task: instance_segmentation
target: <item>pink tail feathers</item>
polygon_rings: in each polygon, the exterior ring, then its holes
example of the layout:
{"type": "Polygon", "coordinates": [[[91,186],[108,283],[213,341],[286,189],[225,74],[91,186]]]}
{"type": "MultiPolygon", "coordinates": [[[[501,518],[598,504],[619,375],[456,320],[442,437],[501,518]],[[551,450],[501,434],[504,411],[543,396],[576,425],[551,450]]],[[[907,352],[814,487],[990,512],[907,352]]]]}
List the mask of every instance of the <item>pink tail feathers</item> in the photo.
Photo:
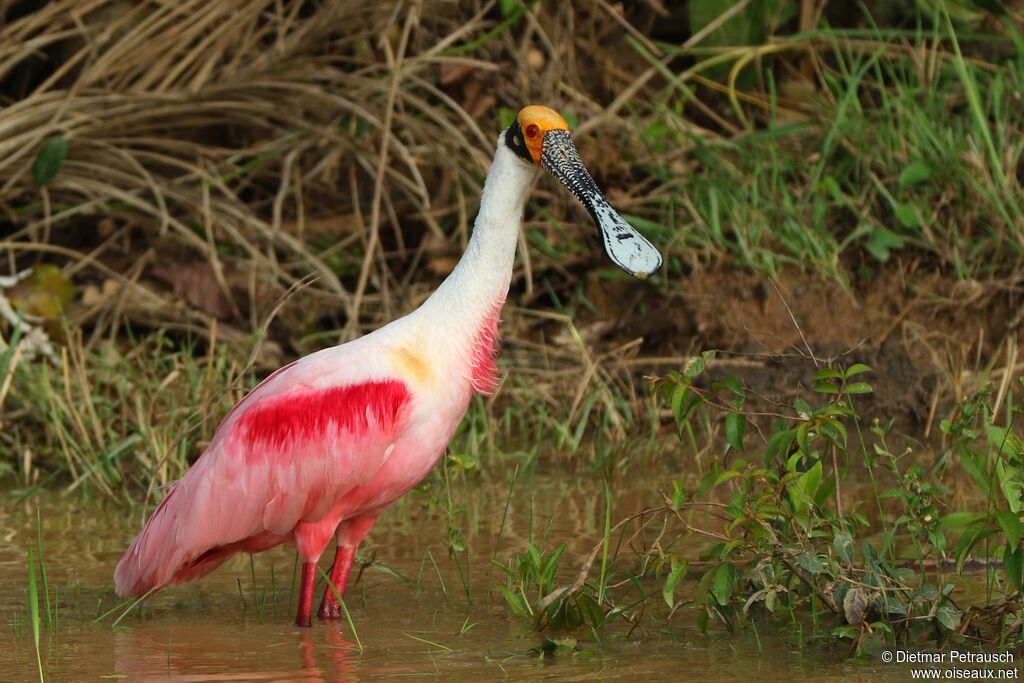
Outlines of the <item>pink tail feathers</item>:
{"type": "Polygon", "coordinates": [[[141,595],[151,590],[159,589],[171,583],[179,568],[175,566],[181,561],[175,558],[177,547],[175,541],[178,513],[175,509],[177,487],[164,500],[118,562],[114,575],[116,592],[123,597],[141,595]]]}
{"type": "Polygon", "coordinates": [[[123,596],[137,596],[175,584],[191,581],[209,574],[237,552],[260,552],[286,541],[289,536],[252,528],[244,522],[234,528],[226,528],[211,517],[201,485],[195,491],[187,476],[167,496],[118,562],[114,575],[116,592],[123,596]]]}

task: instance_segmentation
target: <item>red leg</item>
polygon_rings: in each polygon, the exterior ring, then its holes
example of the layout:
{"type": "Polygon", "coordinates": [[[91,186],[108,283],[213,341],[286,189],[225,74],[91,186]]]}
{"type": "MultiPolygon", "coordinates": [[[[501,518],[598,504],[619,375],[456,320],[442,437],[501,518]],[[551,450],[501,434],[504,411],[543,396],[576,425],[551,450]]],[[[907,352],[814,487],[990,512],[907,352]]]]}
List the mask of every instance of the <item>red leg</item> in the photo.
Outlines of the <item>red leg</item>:
{"type": "MultiPolygon", "coordinates": [[[[366,514],[347,519],[340,523],[336,530],[337,544],[337,549],[331,573],[331,581],[343,597],[357,547],[372,527],[377,518],[377,514],[366,514]]],[[[322,619],[338,620],[341,615],[340,605],[329,585],[325,592],[318,615],[322,619]]]]}
{"type": "Polygon", "coordinates": [[[316,578],[317,566],[317,562],[303,562],[302,567],[302,573],[299,594],[299,601],[295,624],[300,627],[311,627],[311,618],[313,591],[316,578]]]}
{"type": "MultiPolygon", "coordinates": [[[[339,594],[343,596],[345,591],[351,568],[355,555],[356,547],[339,543],[337,547],[336,553],[330,576],[331,582],[339,594]]],[[[341,611],[338,598],[328,584],[318,614],[319,618],[325,620],[335,620],[340,619],[341,611]]]]}

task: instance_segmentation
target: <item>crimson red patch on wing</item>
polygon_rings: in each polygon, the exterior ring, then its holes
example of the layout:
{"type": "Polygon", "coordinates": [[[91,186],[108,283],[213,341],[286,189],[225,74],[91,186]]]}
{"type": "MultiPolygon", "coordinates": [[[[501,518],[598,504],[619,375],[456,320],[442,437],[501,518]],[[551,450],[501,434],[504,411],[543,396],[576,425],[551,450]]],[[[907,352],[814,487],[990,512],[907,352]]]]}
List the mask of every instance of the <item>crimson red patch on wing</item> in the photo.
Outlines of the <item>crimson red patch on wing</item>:
{"type": "Polygon", "coordinates": [[[371,431],[389,432],[400,418],[403,408],[411,397],[405,383],[395,380],[385,380],[277,396],[252,404],[240,418],[236,427],[249,446],[279,449],[294,443],[319,438],[336,429],[357,436],[365,435],[371,431]]]}

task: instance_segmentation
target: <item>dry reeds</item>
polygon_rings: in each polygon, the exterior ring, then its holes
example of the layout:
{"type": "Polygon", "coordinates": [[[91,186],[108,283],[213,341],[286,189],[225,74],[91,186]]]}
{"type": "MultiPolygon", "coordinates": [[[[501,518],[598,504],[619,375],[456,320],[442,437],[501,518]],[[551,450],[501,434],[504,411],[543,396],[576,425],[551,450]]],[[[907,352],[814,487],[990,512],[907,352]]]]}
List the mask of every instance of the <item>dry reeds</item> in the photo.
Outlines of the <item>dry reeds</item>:
{"type": "MultiPolygon", "coordinates": [[[[180,344],[194,338],[228,340],[238,359],[254,353],[259,371],[365,331],[418,305],[450,269],[468,236],[482,182],[502,121],[526,102],[549,102],[574,119],[581,151],[616,205],[666,252],[668,267],[630,306],[621,306],[617,284],[593,266],[604,263],[588,220],[565,195],[540,182],[527,217],[505,328],[507,353],[530,386],[507,383],[500,399],[549,408],[571,449],[594,424],[618,438],[636,408],[642,351],[676,359],[704,347],[700,332],[676,339],[687,323],[677,308],[688,273],[716,260],[776,276],[782,268],[805,269],[852,292],[860,275],[906,260],[947,275],[1001,278],[1008,297],[1020,291],[1019,144],[1006,144],[1004,157],[990,153],[997,141],[1019,139],[1024,119],[994,83],[1016,83],[1020,74],[985,52],[953,50],[946,27],[911,39],[903,29],[809,30],[812,13],[786,24],[773,24],[760,45],[727,45],[709,38],[753,3],[737,2],[696,31],[679,4],[586,2],[228,0],[198,1],[57,0],[48,3],[0,2],[0,277],[55,263],[74,284],[75,302],[65,310],[78,359],[99,355],[107,339],[131,350],[139,334],[164,330],[180,344]],[[56,140],[66,141],[66,156],[53,178],[33,172],[42,151],[56,140]],[[610,324],[595,325],[574,315],[586,309],[610,324]],[[641,350],[640,333],[657,339],[641,350]]],[[[95,440],[102,449],[167,417],[138,414],[136,426],[95,440]]],[[[0,375],[0,405],[9,411],[26,382],[0,375]]],[[[50,408],[88,426],[73,401],[50,408]]],[[[77,480],[81,464],[52,435],[77,480]]],[[[1015,333],[1020,317],[992,333],[993,340],[1015,333]]],[[[96,384],[88,371],[71,383],[84,390],[96,384]]],[[[250,376],[236,367],[226,377],[250,376]]]]}
{"type": "MultiPolygon", "coordinates": [[[[82,279],[114,277],[133,290],[121,313],[130,318],[147,308],[146,324],[179,323],[183,315],[160,290],[130,274],[125,262],[147,247],[160,251],[160,261],[208,261],[224,295],[256,322],[291,284],[313,271],[320,279],[306,291],[319,314],[334,308],[353,321],[360,315],[351,280],[338,276],[358,263],[358,282],[385,277],[399,284],[376,248],[363,259],[358,252],[374,245],[368,237],[390,229],[386,245],[406,259],[418,248],[403,235],[412,223],[422,235],[447,236],[431,206],[441,183],[474,186],[493,139],[439,90],[433,73],[443,64],[473,64],[473,60],[443,56],[444,39],[414,55],[397,55],[389,27],[414,25],[386,3],[347,2],[325,3],[235,2],[141,3],[68,1],[52,3],[0,27],[0,96],[7,100],[0,112],[0,208],[10,225],[3,247],[20,264],[41,252],[78,261],[82,279]],[[44,188],[33,187],[30,170],[43,143],[58,135],[68,140],[68,157],[53,182],[44,188]],[[236,303],[238,289],[250,291],[244,306],[236,303]]],[[[372,322],[388,289],[376,284],[366,292],[363,318],[372,322]]],[[[192,301],[191,321],[207,328],[210,316],[192,301]]]]}

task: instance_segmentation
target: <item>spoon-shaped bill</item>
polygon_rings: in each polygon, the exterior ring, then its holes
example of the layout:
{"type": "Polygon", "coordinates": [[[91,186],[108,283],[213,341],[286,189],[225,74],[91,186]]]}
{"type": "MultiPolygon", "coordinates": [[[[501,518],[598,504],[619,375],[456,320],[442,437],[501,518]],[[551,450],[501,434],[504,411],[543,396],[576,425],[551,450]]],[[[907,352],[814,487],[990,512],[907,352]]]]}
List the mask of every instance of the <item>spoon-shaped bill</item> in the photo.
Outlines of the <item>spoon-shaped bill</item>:
{"type": "Polygon", "coordinates": [[[653,274],[662,266],[663,260],[657,249],[642,235],[626,222],[608,202],[585,167],[572,141],[568,130],[550,130],[545,134],[541,151],[541,166],[558,180],[577,198],[590,214],[600,231],[606,254],[621,269],[639,279],[643,279],[653,274]]]}

